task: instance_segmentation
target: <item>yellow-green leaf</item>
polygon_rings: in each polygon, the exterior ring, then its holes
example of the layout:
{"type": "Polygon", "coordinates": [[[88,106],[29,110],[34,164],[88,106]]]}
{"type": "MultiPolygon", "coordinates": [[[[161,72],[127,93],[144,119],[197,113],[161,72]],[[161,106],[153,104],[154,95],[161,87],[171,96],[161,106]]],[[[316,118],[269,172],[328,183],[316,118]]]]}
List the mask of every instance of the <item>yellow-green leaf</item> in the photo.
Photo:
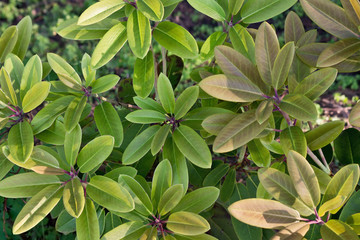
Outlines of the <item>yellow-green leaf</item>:
{"type": "Polygon", "coordinates": [[[85,205],[85,201],[84,190],[79,178],[77,177],[76,177],[72,179],[65,185],[63,193],[63,200],[64,206],[67,212],[72,216],[76,218],[78,218],[81,214],[83,210],[85,205]]]}
{"type": "Polygon", "coordinates": [[[129,45],[132,51],[137,58],[143,59],[147,54],[149,50],[151,43],[151,29],[150,22],[148,18],[144,16],[142,12],[138,10],[134,10],[129,17],[127,23],[127,36],[129,45]]]}
{"type": "Polygon", "coordinates": [[[50,90],[50,86],[51,86],[49,82],[39,82],[29,89],[25,95],[22,101],[22,106],[24,113],[30,112],[31,111],[37,107],[46,99],[48,95],[50,90]]]}
{"type": "Polygon", "coordinates": [[[206,219],[197,214],[189,212],[175,212],[169,216],[167,223],[167,228],[177,234],[179,234],[189,236],[194,236],[202,234],[210,230],[210,225],[206,220],[206,219]]]}

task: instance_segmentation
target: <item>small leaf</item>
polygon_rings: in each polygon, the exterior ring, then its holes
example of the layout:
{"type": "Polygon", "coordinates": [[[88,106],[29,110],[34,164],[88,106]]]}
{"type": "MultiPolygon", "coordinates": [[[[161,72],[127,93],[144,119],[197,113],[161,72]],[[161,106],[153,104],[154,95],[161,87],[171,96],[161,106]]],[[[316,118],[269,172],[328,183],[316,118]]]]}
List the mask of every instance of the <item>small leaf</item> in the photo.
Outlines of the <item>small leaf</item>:
{"type": "Polygon", "coordinates": [[[17,42],[18,36],[18,28],[15,26],[10,26],[3,32],[0,38],[0,63],[2,63],[4,62],[7,55],[12,52],[17,42]]]}
{"type": "Polygon", "coordinates": [[[346,197],[341,195],[338,195],[334,198],[329,200],[321,205],[319,209],[318,213],[320,217],[324,216],[326,212],[329,212],[335,209],[341,208],[343,205],[346,199],[346,197]]]}
{"type": "Polygon", "coordinates": [[[162,216],[163,216],[172,210],[180,201],[183,195],[183,186],[180,184],[176,184],[167,189],[163,194],[160,199],[158,206],[158,213],[162,216]]]}
{"type": "Polygon", "coordinates": [[[241,221],[253,226],[270,229],[280,229],[288,226],[299,221],[300,219],[300,214],[295,210],[283,204],[276,201],[263,199],[258,199],[248,198],[250,199],[241,200],[232,204],[228,209],[231,215],[240,221],[241,221]]]}
{"type": "Polygon", "coordinates": [[[50,83],[48,82],[40,82],[31,87],[31,88],[25,95],[22,102],[23,109],[24,113],[27,113],[31,111],[40,105],[47,97],[49,93],[50,89],[50,83]]]}
{"type": "Polygon", "coordinates": [[[217,31],[219,32],[215,32],[208,37],[202,46],[200,51],[200,55],[203,60],[207,60],[214,57],[214,50],[216,46],[223,44],[227,36],[227,34],[223,32],[217,31]]]}
{"type": "Polygon", "coordinates": [[[114,143],[114,138],[111,136],[107,135],[103,135],[103,136],[98,137],[89,142],[85,147],[83,147],[78,156],[77,160],[77,164],[79,167],[80,172],[85,173],[90,171],[103,162],[111,153],[113,149],[114,143]]]}
{"type": "Polygon", "coordinates": [[[301,20],[300,18],[295,12],[291,11],[290,11],[287,16],[285,20],[284,32],[285,42],[287,43],[292,41],[296,43],[298,42],[301,37],[305,34],[305,30],[301,20]]]}
{"type": "Polygon", "coordinates": [[[202,13],[217,21],[224,21],[226,17],[226,15],[222,7],[214,0],[187,0],[188,2],[193,8],[202,13]]]}
{"type": "Polygon", "coordinates": [[[172,22],[165,21],[160,23],[159,23],[153,32],[153,37],[158,43],[169,51],[183,58],[196,58],[198,54],[198,47],[196,41],[192,35],[188,31],[182,27],[172,22]]]}
{"type": "Polygon", "coordinates": [[[356,127],[360,126],[360,102],[358,102],[352,109],[349,116],[349,120],[350,124],[356,127]]]}
{"type": "Polygon", "coordinates": [[[159,152],[163,146],[170,131],[170,125],[166,124],[164,125],[163,125],[155,135],[152,141],[151,146],[151,152],[153,156],[159,152]]]}
{"type": "Polygon", "coordinates": [[[63,58],[56,54],[52,53],[48,53],[47,56],[48,61],[51,67],[56,74],[58,74],[59,78],[65,77],[74,82],[74,84],[81,86],[81,80],[79,76],[73,67],[64,60],[63,58]]]}
{"type": "Polygon", "coordinates": [[[256,119],[260,125],[261,124],[265,122],[265,121],[269,119],[272,113],[274,107],[273,106],[273,101],[271,100],[266,100],[261,102],[256,110],[256,119]]]}
{"type": "Polygon", "coordinates": [[[81,214],[76,220],[76,236],[78,240],[96,240],[100,239],[100,235],[99,224],[94,203],[88,198],[87,197],[84,209],[81,214]]]}
{"type": "Polygon", "coordinates": [[[170,82],[166,75],[165,76],[162,72],[159,76],[157,86],[158,93],[160,101],[162,105],[167,113],[174,113],[175,104],[175,100],[173,90],[170,82]]]}
{"type": "Polygon", "coordinates": [[[112,27],[101,39],[94,50],[91,59],[91,65],[94,69],[98,69],[108,63],[120,50],[127,41],[127,35],[126,28],[124,23],[120,22],[112,27]]]}
{"type": "Polygon", "coordinates": [[[146,56],[142,59],[138,58],[136,59],[134,67],[133,86],[135,93],[142,98],[146,98],[150,94],[153,89],[155,80],[154,61],[154,57],[152,51],[149,51],[146,56]]]}
{"type": "MultiPolygon", "coordinates": [[[[241,24],[236,24],[236,25],[231,28],[230,27],[229,33],[230,39],[233,45],[233,48],[244,56],[254,64],[256,64],[255,57],[255,44],[254,40],[251,35],[246,28],[240,25],[241,24]]],[[[233,2],[238,2],[236,3],[242,2],[237,0],[233,0],[233,2]]]]}
{"type": "Polygon", "coordinates": [[[184,90],[177,99],[175,105],[174,111],[175,119],[177,120],[182,118],[191,108],[195,103],[198,97],[199,93],[199,87],[195,86],[191,86],[193,87],[189,87],[184,90]]]}
{"type": "Polygon", "coordinates": [[[84,208],[85,204],[84,190],[79,178],[75,177],[65,185],[63,193],[63,198],[64,206],[67,212],[72,216],[76,218],[78,218],[82,212],[84,208]]]}
{"type": "Polygon", "coordinates": [[[34,141],[33,132],[31,127],[29,123],[25,120],[13,126],[10,130],[8,136],[8,142],[9,150],[13,158],[17,161],[24,163],[29,159],[34,147],[34,141]]]}
{"type": "Polygon", "coordinates": [[[132,13],[129,17],[127,23],[127,34],[129,46],[136,57],[142,59],[145,57],[149,50],[149,48],[151,44],[151,28],[149,19],[144,16],[141,11],[136,10],[132,12],[132,13]]]}
{"type": "Polygon", "coordinates": [[[47,216],[53,208],[54,208],[61,198],[62,193],[64,188],[60,188],[59,185],[53,185],[45,188],[39,192],[28,201],[17,216],[14,223],[13,228],[13,233],[17,235],[25,232],[31,229],[47,216]]]}
{"type": "Polygon", "coordinates": [[[79,18],[77,25],[90,25],[98,22],[106,18],[112,14],[113,13],[119,10],[125,6],[125,2],[122,0],[103,0],[92,5],[83,12],[79,18]]]}
{"type": "Polygon", "coordinates": [[[194,236],[205,233],[209,230],[210,230],[210,226],[208,222],[202,217],[201,216],[194,213],[186,212],[175,212],[169,216],[167,223],[167,228],[177,234],[179,234],[189,236],[194,236]]]}
{"type": "Polygon", "coordinates": [[[95,106],[94,115],[94,119],[97,127],[101,135],[109,135],[113,137],[115,141],[114,146],[119,148],[123,141],[123,128],[120,117],[114,108],[111,104],[107,102],[104,102],[96,107],[95,106]]]}
{"type": "Polygon", "coordinates": [[[286,80],[290,70],[290,68],[292,64],[295,53],[295,46],[294,42],[289,42],[280,50],[275,60],[272,73],[272,86],[276,89],[278,89],[282,87],[286,80]]]}
{"type": "Polygon", "coordinates": [[[203,184],[203,186],[216,186],[227,173],[229,170],[229,165],[227,164],[221,164],[208,173],[204,179],[203,184]]]}
{"type": "Polygon", "coordinates": [[[166,114],[165,110],[163,108],[159,103],[154,100],[150,98],[143,98],[136,96],[135,98],[134,96],[134,101],[138,107],[139,106],[141,109],[150,110],[154,110],[166,114]]]}
{"type": "Polygon", "coordinates": [[[113,180],[103,176],[95,176],[91,178],[91,179],[86,188],[87,193],[95,202],[109,210],[112,210],[118,212],[131,212],[134,208],[134,203],[133,199],[130,194],[125,188],[120,186],[118,183],[113,180]]]}
{"type": "Polygon", "coordinates": [[[173,138],[175,143],[179,149],[189,161],[198,166],[202,168],[210,168],[212,163],[212,157],[209,149],[207,145],[203,139],[191,128],[184,125],[182,125],[176,129],[173,134],[173,138]]]}

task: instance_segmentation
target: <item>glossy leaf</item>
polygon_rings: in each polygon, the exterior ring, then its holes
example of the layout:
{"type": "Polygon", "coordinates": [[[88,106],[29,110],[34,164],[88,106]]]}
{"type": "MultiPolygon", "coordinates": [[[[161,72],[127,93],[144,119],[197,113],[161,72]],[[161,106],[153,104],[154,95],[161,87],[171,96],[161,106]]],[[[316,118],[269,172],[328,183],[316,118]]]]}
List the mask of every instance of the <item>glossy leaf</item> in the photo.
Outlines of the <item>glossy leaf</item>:
{"type": "Polygon", "coordinates": [[[175,100],[173,90],[170,82],[166,75],[165,76],[162,72],[159,76],[157,86],[158,95],[161,103],[163,107],[167,113],[174,113],[175,104],[175,100]]]}
{"type": "Polygon", "coordinates": [[[66,159],[70,166],[74,166],[77,157],[80,149],[82,138],[82,130],[79,124],[71,131],[70,132],[66,132],[65,136],[64,147],[64,151],[66,159]]]}
{"type": "MultiPolygon", "coordinates": [[[[231,28],[230,27],[229,33],[230,39],[233,45],[233,48],[244,56],[248,59],[254,64],[256,63],[255,60],[255,44],[254,40],[251,35],[246,28],[241,26],[240,24],[236,24],[236,25],[231,28]]],[[[243,1],[236,0],[232,0],[232,2],[240,3],[243,1]]]]}
{"type": "Polygon", "coordinates": [[[134,96],[134,101],[139,108],[149,110],[154,110],[166,114],[166,112],[160,104],[154,100],[150,98],[143,98],[136,96],[135,98],[134,96]]]}
{"type": "Polygon", "coordinates": [[[103,176],[98,175],[91,178],[90,182],[88,184],[86,189],[87,193],[95,202],[109,210],[112,210],[118,212],[131,212],[134,208],[134,203],[133,199],[128,191],[113,180],[103,176]]]}
{"type": "Polygon", "coordinates": [[[20,88],[20,94],[22,101],[26,93],[33,87],[33,86],[41,81],[42,77],[42,72],[43,72],[41,60],[39,56],[37,55],[33,55],[35,56],[31,57],[25,66],[24,69],[21,79],[20,88]]]}
{"type": "Polygon", "coordinates": [[[312,151],[317,150],[327,145],[333,141],[339,136],[342,131],[344,127],[344,122],[340,121],[332,121],[334,122],[329,122],[321,125],[311,130],[305,134],[308,146],[312,151]]]}
{"type": "Polygon", "coordinates": [[[120,78],[120,77],[114,74],[110,74],[102,77],[93,81],[90,85],[92,89],[91,90],[92,93],[102,93],[107,91],[115,87],[115,85],[119,82],[120,78]]]}
{"type": "Polygon", "coordinates": [[[162,126],[161,127],[157,133],[155,135],[152,141],[151,146],[151,152],[153,156],[159,152],[163,146],[170,131],[171,126],[167,124],[162,126]]]}
{"type": "Polygon", "coordinates": [[[100,233],[99,224],[94,203],[88,198],[87,197],[84,209],[82,213],[76,220],[76,231],[77,239],[80,240],[95,240],[100,238],[100,233]]]}
{"type": "Polygon", "coordinates": [[[220,21],[224,21],[226,17],[225,13],[222,7],[214,0],[203,0],[205,1],[197,0],[187,0],[190,5],[195,9],[200,12],[206,15],[215,20],[220,21]]]}
{"type": "Polygon", "coordinates": [[[353,128],[350,128],[343,131],[342,132],[334,141],[334,148],[336,156],[339,161],[344,164],[359,163],[360,155],[360,150],[358,147],[360,143],[359,144],[360,137],[360,133],[357,129],[353,128]]]}
{"type": "Polygon", "coordinates": [[[160,199],[163,195],[166,190],[172,185],[172,168],[170,162],[166,159],[162,161],[161,161],[157,167],[156,168],[153,176],[151,194],[151,198],[154,208],[156,208],[158,204],[160,199]]]}
{"type": "Polygon", "coordinates": [[[159,23],[153,32],[153,37],[158,43],[169,51],[183,58],[193,58],[197,57],[198,53],[198,47],[196,41],[192,35],[188,31],[182,27],[172,22],[166,21],[159,23]]]}
{"type": "Polygon", "coordinates": [[[146,228],[146,226],[141,222],[131,221],[133,222],[128,222],[121,225],[113,229],[104,235],[101,239],[102,240],[107,240],[126,239],[138,239],[142,235],[146,228]]]}
{"type": "Polygon", "coordinates": [[[201,137],[191,128],[184,125],[179,126],[181,127],[176,128],[173,134],[173,138],[176,145],[186,158],[194,164],[200,167],[205,168],[210,168],[212,163],[212,157],[207,145],[201,137]]]}
{"type": "Polygon", "coordinates": [[[48,53],[47,56],[48,61],[51,67],[55,73],[57,73],[61,81],[62,77],[68,78],[68,79],[73,81],[73,84],[80,86],[81,86],[81,80],[79,76],[73,67],[64,60],[63,58],[56,54],[52,53],[48,53]]]}
{"type": "Polygon", "coordinates": [[[84,190],[79,178],[75,177],[77,178],[74,178],[65,185],[63,193],[63,198],[64,206],[67,212],[72,216],[76,218],[78,218],[81,214],[84,208],[85,204],[84,190]]]}
{"type": "Polygon", "coordinates": [[[203,184],[203,186],[216,186],[227,173],[229,170],[229,165],[225,164],[221,164],[208,173],[204,179],[203,184]]]}
{"type": "Polygon", "coordinates": [[[25,95],[22,102],[22,105],[24,113],[30,112],[31,111],[37,107],[45,100],[49,93],[50,89],[50,83],[48,82],[40,82],[36,84],[35,84],[25,95]]]}
{"type": "Polygon", "coordinates": [[[160,128],[160,126],[158,125],[153,125],[142,132],[132,140],[130,144],[128,145],[123,154],[122,160],[122,164],[129,165],[138,161],[150,150],[152,141],[155,135],[160,128]]]}
{"type": "Polygon", "coordinates": [[[340,221],[331,219],[331,220],[321,226],[320,232],[324,240],[356,240],[359,238],[358,237],[355,231],[347,224],[340,221]]]}
{"type": "Polygon", "coordinates": [[[94,50],[91,59],[91,65],[95,70],[103,66],[111,60],[123,46],[127,40],[127,35],[126,28],[124,23],[118,23],[111,28],[101,39],[94,50]]]}
{"type": "Polygon", "coordinates": [[[337,195],[336,197],[329,200],[322,204],[319,209],[318,213],[321,217],[325,215],[325,213],[326,213],[335,209],[341,208],[343,205],[346,199],[346,197],[342,195],[337,195]]]}
{"type": "Polygon", "coordinates": [[[157,111],[151,110],[137,110],[130,113],[126,116],[126,119],[131,122],[141,124],[164,123],[166,119],[166,115],[157,111]]]}
{"type": "Polygon", "coordinates": [[[132,13],[129,17],[127,23],[127,34],[129,46],[136,57],[139,58],[143,59],[146,55],[148,53],[151,42],[151,28],[150,24],[149,19],[144,16],[140,11],[137,10],[132,12],[132,13]]]}
{"type": "Polygon", "coordinates": [[[188,212],[175,212],[169,216],[167,223],[167,228],[177,234],[185,235],[188,236],[192,236],[202,234],[210,230],[210,226],[208,222],[202,217],[201,216],[194,213],[188,212]]]}
{"type": "Polygon", "coordinates": [[[44,131],[39,134],[35,135],[37,136],[35,137],[43,142],[55,145],[64,145],[66,131],[63,124],[59,121],[55,121],[53,125],[51,127],[44,131]]]}
{"type": "Polygon", "coordinates": [[[10,130],[8,136],[8,144],[9,150],[13,158],[17,161],[24,163],[29,159],[31,154],[33,150],[34,144],[33,132],[30,123],[25,120],[13,126],[10,130]]]}
{"type": "Polygon", "coordinates": [[[83,12],[79,18],[78,23],[78,25],[88,25],[96,23],[104,19],[109,16],[113,13],[119,10],[125,6],[125,2],[122,0],[103,0],[92,5],[83,12]]]}
{"type": "Polygon", "coordinates": [[[39,223],[39,222],[45,218],[56,205],[59,201],[64,190],[57,185],[53,185],[45,188],[39,192],[28,201],[17,216],[14,223],[13,228],[13,234],[20,234],[29,230],[39,223]]]}
{"type": "Polygon", "coordinates": [[[199,93],[199,87],[195,86],[191,86],[193,87],[189,87],[184,90],[177,99],[175,105],[174,111],[175,119],[179,119],[183,117],[191,108],[195,103],[198,97],[199,93]]]}
{"type": "Polygon", "coordinates": [[[239,201],[232,204],[228,209],[231,215],[240,221],[244,222],[250,225],[259,227],[264,228],[282,228],[297,222],[300,218],[300,214],[295,210],[283,204],[276,201],[263,199],[254,199],[250,198],[243,200],[239,201]]]}
{"type": "Polygon", "coordinates": [[[140,0],[138,1],[137,2],[137,6],[140,11],[148,18],[153,21],[161,21],[164,15],[164,8],[163,4],[161,0],[140,0]]]}
{"type": "Polygon", "coordinates": [[[302,129],[296,126],[290,126],[282,131],[280,134],[280,140],[281,146],[285,154],[286,154],[291,150],[293,150],[299,153],[304,157],[306,157],[307,153],[307,142],[305,136],[305,135],[302,130],[302,129]]]}
{"type": "Polygon", "coordinates": [[[255,139],[251,141],[250,140],[247,145],[251,158],[252,161],[259,167],[266,167],[270,166],[271,160],[270,151],[265,148],[259,139],[255,139]]]}
{"type": "Polygon", "coordinates": [[[180,184],[176,184],[167,189],[163,194],[160,199],[158,206],[158,213],[162,216],[163,216],[172,210],[180,201],[182,197],[183,193],[183,186],[180,184]]]}
{"type": "Polygon", "coordinates": [[[12,52],[17,42],[18,36],[18,28],[15,26],[10,26],[3,32],[0,38],[0,63],[2,63],[4,62],[7,55],[12,52]]]}
{"type": "Polygon", "coordinates": [[[65,128],[67,131],[71,131],[76,127],[80,120],[81,116],[82,113],[86,105],[87,97],[85,96],[84,95],[81,99],[77,98],[74,99],[69,105],[65,112],[64,120],[64,124],[65,128]]]}
{"type": "Polygon", "coordinates": [[[0,81],[1,89],[3,92],[13,105],[17,106],[18,104],[16,94],[14,89],[12,85],[10,77],[8,73],[3,66],[0,70],[0,81]]]}
{"type": "Polygon", "coordinates": [[[216,46],[223,44],[227,36],[227,34],[223,32],[217,31],[219,32],[215,32],[208,37],[202,46],[200,51],[200,55],[203,60],[207,60],[213,57],[214,57],[214,50],[216,46]]]}
{"type": "Polygon", "coordinates": [[[123,132],[123,128],[120,117],[114,108],[111,104],[107,102],[103,102],[103,103],[97,106],[94,111],[94,117],[96,125],[101,135],[109,135],[113,137],[114,137],[115,142],[113,146],[118,147],[122,144],[124,135],[123,132]]]}
{"type": "Polygon", "coordinates": [[[153,89],[155,80],[154,61],[154,57],[152,51],[149,51],[145,57],[143,59],[137,58],[135,62],[134,69],[133,85],[135,93],[142,98],[146,98],[150,94],[153,89]]]}

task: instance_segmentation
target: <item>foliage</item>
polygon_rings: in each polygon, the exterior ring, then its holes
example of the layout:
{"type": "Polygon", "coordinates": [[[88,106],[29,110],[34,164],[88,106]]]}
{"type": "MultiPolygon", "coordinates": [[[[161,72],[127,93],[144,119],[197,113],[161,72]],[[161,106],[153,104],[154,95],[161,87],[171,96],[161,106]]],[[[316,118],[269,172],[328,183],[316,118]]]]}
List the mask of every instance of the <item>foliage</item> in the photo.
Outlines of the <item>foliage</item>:
{"type": "MultiPolygon", "coordinates": [[[[17,25],[6,28],[0,38],[0,123],[1,127],[0,182],[0,197],[26,200],[13,222],[12,231],[15,235],[24,234],[44,220],[49,213],[56,222],[55,229],[64,235],[75,233],[77,239],[286,239],[358,239],[359,229],[358,185],[359,173],[358,130],[351,128],[344,130],[345,122],[334,121],[313,127],[319,115],[314,101],[329,89],[339,73],[359,71],[359,45],[360,5],[358,1],[341,0],[343,8],[327,0],[300,0],[304,12],[322,28],[341,40],[333,43],[318,43],[316,30],[306,30],[295,12],[287,13],[284,29],[284,45],[280,44],[276,29],[265,21],[291,8],[297,0],[228,0],[187,0],[194,9],[223,24],[225,31],[216,31],[201,43],[185,28],[167,19],[181,1],[165,0],[102,0],[90,5],[79,15],[61,21],[55,31],[65,39],[82,41],[99,40],[90,55],[85,53],[77,65],[70,64],[58,54],[49,52],[43,62],[38,55],[28,56],[27,52],[32,34],[32,19],[24,17],[17,25]],[[132,79],[122,79],[104,69],[127,45],[135,59],[132,79]],[[187,59],[202,63],[191,69],[191,85],[178,93],[173,91],[181,80],[187,59]],[[260,23],[257,29],[252,28],[252,23],[260,23]],[[9,173],[15,167],[20,171],[9,173]]],[[[352,110],[349,121],[355,128],[360,126],[360,107],[359,102],[352,110]]]]}

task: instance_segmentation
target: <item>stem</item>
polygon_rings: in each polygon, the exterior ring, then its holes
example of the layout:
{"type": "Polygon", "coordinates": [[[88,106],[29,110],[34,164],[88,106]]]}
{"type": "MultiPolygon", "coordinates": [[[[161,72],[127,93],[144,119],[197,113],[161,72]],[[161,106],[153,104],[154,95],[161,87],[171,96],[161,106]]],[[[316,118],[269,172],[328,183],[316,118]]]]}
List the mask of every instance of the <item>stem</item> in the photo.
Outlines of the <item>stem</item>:
{"type": "Polygon", "coordinates": [[[150,48],[153,54],[154,67],[155,79],[154,83],[155,91],[155,98],[156,100],[158,95],[157,88],[158,77],[157,66],[156,68],[157,64],[155,55],[152,45],[151,48],[150,48]]]}
{"type": "Polygon", "coordinates": [[[166,54],[166,50],[163,46],[161,49],[162,57],[162,63],[163,67],[162,71],[164,75],[167,75],[167,63],[166,54]]]}
{"type": "Polygon", "coordinates": [[[313,160],[325,173],[330,174],[330,172],[331,172],[329,168],[324,166],[314,153],[311,151],[309,147],[307,147],[307,152],[308,154],[313,160]]]}

